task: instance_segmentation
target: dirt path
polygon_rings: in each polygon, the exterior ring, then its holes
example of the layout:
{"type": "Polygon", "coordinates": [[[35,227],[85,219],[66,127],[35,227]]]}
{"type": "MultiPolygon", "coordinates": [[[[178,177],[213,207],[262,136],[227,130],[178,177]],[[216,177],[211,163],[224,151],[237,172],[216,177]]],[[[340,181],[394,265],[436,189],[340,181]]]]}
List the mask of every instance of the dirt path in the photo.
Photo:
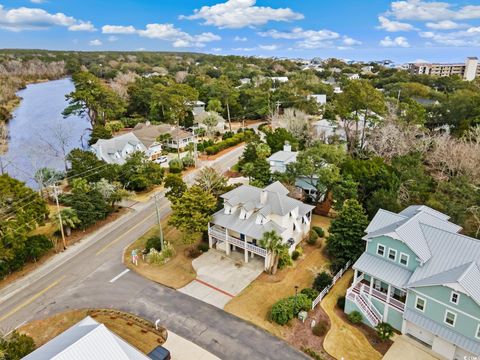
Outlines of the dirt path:
{"type": "Polygon", "coordinates": [[[349,360],[353,359],[358,360],[372,360],[381,359],[382,355],[372,347],[363,333],[359,330],[344,321],[342,318],[338,317],[334,311],[338,297],[343,296],[350,283],[353,271],[349,270],[336,284],[321,303],[321,305],[329,317],[331,322],[331,327],[324,340],[324,348],[329,354],[337,359],[342,359],[349,360]]]}

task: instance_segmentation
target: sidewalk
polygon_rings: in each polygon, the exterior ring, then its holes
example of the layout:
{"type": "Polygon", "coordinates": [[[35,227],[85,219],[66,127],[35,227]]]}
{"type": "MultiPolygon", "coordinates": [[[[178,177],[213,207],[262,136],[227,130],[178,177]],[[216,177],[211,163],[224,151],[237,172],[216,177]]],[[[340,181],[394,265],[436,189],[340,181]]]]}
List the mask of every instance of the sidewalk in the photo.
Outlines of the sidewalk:
{"type": "Polygon", "coordinates": [[[193,359],[198,360],[222,360],[215,356],[206,350],[176,334],[169,330],[168,329],[168,334],[167,341],[162,345],[171,352],[172,360],[189,360],[193,359]]]}

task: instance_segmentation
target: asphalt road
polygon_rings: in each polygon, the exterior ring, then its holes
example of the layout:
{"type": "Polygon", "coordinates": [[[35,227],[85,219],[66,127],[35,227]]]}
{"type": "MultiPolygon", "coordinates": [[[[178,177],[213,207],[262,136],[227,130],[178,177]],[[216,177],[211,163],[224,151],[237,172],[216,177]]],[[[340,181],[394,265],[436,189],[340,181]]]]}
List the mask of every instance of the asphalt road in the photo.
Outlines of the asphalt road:
{"type": "MultiPolygon", "coordinates": [[[[122,255],[125,248],[155,224],[156,218],[154,202],[150,201],[134,205],[129,213],[56,256],[27,276],[0,290],[0,331],[7,333],[25,322],[70,309],[103,307],[124,310],[153,321],[160,319],[161,325],[204,348],[223,359],[306,359],[304,355],[284,342],[261,329],[219,309],[189,296],[145,279],[131,271],[125,272],[126,268],[122,263],[122,255]]],[[[213,162],[206,162],[202,165],[212,165],[223,171],[235,164],[243,150],[241,146],[213,162]]],[[[170,212],[169,201],[162,195],[159,204],[162,218],[170,212]]],[[[195,171],[186,176],[186,182],[194,181],[195,171]]]]}

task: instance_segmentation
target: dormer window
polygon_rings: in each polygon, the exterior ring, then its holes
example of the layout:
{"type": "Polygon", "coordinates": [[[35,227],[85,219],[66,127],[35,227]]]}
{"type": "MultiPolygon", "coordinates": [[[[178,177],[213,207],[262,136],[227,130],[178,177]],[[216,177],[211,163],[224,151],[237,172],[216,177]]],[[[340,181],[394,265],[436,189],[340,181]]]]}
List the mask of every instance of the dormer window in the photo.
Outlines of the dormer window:
{"type": "Polygon", "coordinates": [[[452,291],[450,295],[450,302],[454,304],[458,304],[459,300],[460,294],[454,291],[452,291]]]}
{"type": "Polygon", "coordinates": [[[383,257],[385,253],[385,246],[381,244],[378,244],[377,247],[377,255],[381,256],[383,257]]]}
{"type": "Polygon", "coordinates": [[[391,249],[390,247],[388,254],[388,258],[393,261],[395,261],[396,260],[397,252],[395,249],[391,249]]]}

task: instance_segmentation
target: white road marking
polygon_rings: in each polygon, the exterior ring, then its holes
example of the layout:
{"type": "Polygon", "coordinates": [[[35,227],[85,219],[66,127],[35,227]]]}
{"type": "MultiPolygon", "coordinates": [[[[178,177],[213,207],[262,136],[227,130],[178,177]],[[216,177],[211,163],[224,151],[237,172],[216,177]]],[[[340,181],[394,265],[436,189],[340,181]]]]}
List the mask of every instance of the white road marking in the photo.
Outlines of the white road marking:
{"type": "Polygon", "coordinates": [[[119,279],[121,277],[130,271],[130,269],[125,269],[125,270],[110,280],[109,282],[112,283],[119,279]]]}

